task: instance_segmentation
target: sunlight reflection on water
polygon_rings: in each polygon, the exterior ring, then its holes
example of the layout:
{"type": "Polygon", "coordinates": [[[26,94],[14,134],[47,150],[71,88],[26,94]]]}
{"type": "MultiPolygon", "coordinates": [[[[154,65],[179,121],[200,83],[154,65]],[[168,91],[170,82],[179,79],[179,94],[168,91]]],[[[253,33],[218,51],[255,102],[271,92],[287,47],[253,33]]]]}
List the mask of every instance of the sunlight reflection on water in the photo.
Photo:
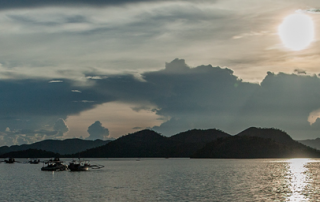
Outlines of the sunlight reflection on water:
{"type": "Polygon", "coordinates": [[[305,188],[307,184],[306,179],[306,174],[307,170],[306,165],[310,160],[311,159],[292,159],[288,161],[289,163],[289,167],[288,171],[290,174],[290,183],[289,187],[291,191],[292,195],[289,197],[289,201],[303,201],[307,200],[306,196],[303,193],[305,188]]]}
{"type": "Polygon", "coordinates": [[[110,201],[211,201],[320,201],[320,177],[319,172],[320,160],[312,159],[206,159],[141,159],[137,161],[133,159],[91,159],[106,166],[102,169],[78,173],[66,172],[46,172],[40,171],[41,165],[19,164],[0,164],[0,180],[1,184],[0,195],[0,201],[110,201]]]}

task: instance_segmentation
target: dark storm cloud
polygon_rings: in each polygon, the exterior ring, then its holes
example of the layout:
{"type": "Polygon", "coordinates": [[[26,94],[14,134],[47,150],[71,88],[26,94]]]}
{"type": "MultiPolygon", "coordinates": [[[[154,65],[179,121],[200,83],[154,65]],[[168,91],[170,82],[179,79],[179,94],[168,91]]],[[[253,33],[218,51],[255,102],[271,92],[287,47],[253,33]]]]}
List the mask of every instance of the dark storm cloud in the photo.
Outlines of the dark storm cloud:
{"type": "MultiPolygon", "coordinates": [[[[0,109],[0,131],[5,132],[9,127],[11,134],[19,134],[23,130],[32,132],[26,134],[43,134],[50,131],[55,135],[60,132],[66,132],[68,127],[64,124],[60,124],[59,131],[56,123],[59,118],[65,119],[70,116],[92,108],[99,104],[114,101],[119,101],[127,103],[134,103],[136,107],[132,109],[138,112],[142,109],[154,111],[159,115],[172,118],[154,129],[165,135],[172,135],[178,132],[194,128],[218,128],[231,133],[236,133],[250,126],[271,127],[279,128],[286,131],[295,138],[303,140],[303,135],[310,137],[317,137],[320,128],[319,119],[315,119],[315,123],[310,125],[308,118],[311,112],[317,112],[320,108],[320,80],[316,75],[312,76],[268,72],[261,84],[257,84],[244,82],[233,74],[233,70],[207,65],[202,65],[191,69],[183,60],[176,59],[166,64],[166,68],[160,71],[146,72],[142,74],[143,82],[138,80],[132,75],[101,75],[87,74],[93,77],[97,76],[101,79],[90,80],[92,86],[74,86],[72,82],[68,80],[51,83],[41,80],[15,80],[0,81],[1,104],[0,109]],[[73,93],[74,88],[82,93],[73,93]]],[[[108,136],[107,129],[98,121],[89,127],[90,139],[108,136]]]]}
{"type": "Polygon", "coordinates": [[[56,116],[54,115],[64,116],[72,114],[76,114],[84,110],[92,108],[96,104],[100,104],[109,101],[113,99],[110,95],[95,93],[93,89],[82,87],[83,89],[77,88],[83,93],[73,93],[74,87],[71,81],[65,80],[62,82],[50,82],[43,80],[21,80],[17,81],[7,80],[2,80],[0,83],[0,94],[5,95],[0,97],[0,101],[2,104],[0,105],[1,117],[16,117],[21,114],[26,115],[36,115],[40,116],[45,115],[56,116]],[[91,100],[95,103],[85,102],[81,102],[84,100],[91,100]]]}
{"type": "MultiPolygon", "coordinates": [[[[159,82],[158,86],[171,86],[167,89],[170,95],[165,101],[156,100],[157,105],[161,108],[157,113],[174,117],[169,121],[158,128],[156,128],[170,134],[177,132],[174,128],[178,126],[182,129],[197,127],[201,128],[206,127],[215,127],[230,131],[236,132],[249,126],[275,127],[294,132],[293,135],[298,135],[302,131],[306,131],[310,134],[316,135],[317,131],[315,127],[311,127],[307,121],[310,112],[320,108],[320,94],[318,90],[320,87],[320,80],[315,76],[308,77],[304,76],[283,74],[285,73],[274,74],[269,72],[260,85],[243,82],[233,75],[232,71],[227,69],[215,68],[208,66],[200,66],[196,68],[181,71],[179,74],[165,74],[168,68],[167,64],[167,69],[161,72],[156,72],[145,74],[145,80],[154,83],[155,81],[159,82]]],[[[184,61],[180,61],[180,68],[185,66],[184,61]]]]}
{"type": "Polygon", "coordinates": [[[73,15],[67,14],[63,16],[59,16],[62,18],[58,21],[53,21],[55,20],[50,21],[50,20],[43,21],[43,19],[35,19],[31,17],[27,16],[18,15],[10,14],[11,15],[6,15],[7,18],[17,23],[18,23],[30,26],[46,26],[51,27],[55,26],[60,25],[71,23],[87,23],[91,22],[84,16],[80,15],[73,15]]]}
{"type": "MultiPolygon", "coordinates": [[[[239,132],[247,127],[253,126],[268,127],[275,127],[285,130],[295,137],[302,135],[316,136],[319,127],[315,124],[310,126],[308,121],[308,117],[311,112],[320,108],[320,94],[318,90],[320,87],[320,80],[315,76],[302,76],[293,74],[291,75],[282,73],[276,74],[269,72],[261,84],[262,85],[244,82],[234,75],[232,70],[208,65],[199,66],[195,68],[191,68],[182,60],[177,59],[167,64],[164,70],[144,73],[142,76],[145,82],[139,82],[129,75],[117,76],[113,76],[106,79],[98,80],[95,86],[96,90],[113,95],[119,100],[138,103],[144,101],[148,101],[159,107],[157,114],[164,116],[171,117],[171,119],[160,126],[153,128],[166,135],[172,135],[181,131],[193,128],[210,128],[215,127],[233,133],[239,132]]],[[[145,108],[142,103],[142,108],[145,108]]]]}
{"type": "Polygon", "coordinates": [[[2,80],[0,83],[0,94],[2,95],[0,98],[0,121],[0,130],[7,134],[4,139],[5,139],[8,145],[11,140],[14,144],[17,138],[21,136],[28,142],[32,142],[32,136],[39,138],[48,137],[52,138],[63,135],[68,129],[63,120],[67,118],[69,115],[76,114],[94,107],[98,104],[114,100],[115,99],[105,93],[98,93],[88,87],[77,87],[81,93],[75,93],[71,91],[75,89],[72,82],[67,80],[60,80],[61,82],[51,82],[47,80],[2,80]],[[84,100],[93,100],[93,102],[84,102],[84,100]]]}
{"type": "MultiPolygon", "coordinates": [[[[91,6],[95,7],[108,6],[114,6],[131,3],[148,2],[152,2],[149,0],[98,0],[4,0],[0,1],[0,9],[6,9],[27,8],[39,7],[52,6],[91,6]]],[[[153,0],[151,1],[155,2],[158,0],[153,0]]],[[[165,0],[160,0],[163,1],[167,1],[165,0]]]]}

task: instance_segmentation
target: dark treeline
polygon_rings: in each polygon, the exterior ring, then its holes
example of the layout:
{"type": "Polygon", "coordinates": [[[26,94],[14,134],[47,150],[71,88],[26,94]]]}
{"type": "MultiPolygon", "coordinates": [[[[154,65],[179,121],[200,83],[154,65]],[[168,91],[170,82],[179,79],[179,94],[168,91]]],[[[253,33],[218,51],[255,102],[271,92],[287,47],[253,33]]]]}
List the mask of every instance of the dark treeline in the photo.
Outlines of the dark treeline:
{"type": "Polygon", "coordinates": [[[0,155],[0,158],[45,158],[60,157],[61,155],[57,153],[47,151],[43,150],[33,149],[30,149],[22,151],[17,151],[11,152],[4,154],[0,155]]]}
{"type": "Polygon", "coordinates": [[[197,158],[320,158],[320,151],[308,147],[297,142],[295,144],[291,144],[279,143],[271,139],[267,139],[259,137],[247,136],[236,136],[223,139],[219,139],[208,144],[203,148],[199,150],[193,155],[190,157],[197,158]]]}
{"type": "Polygon", "coordinates": [[[96,157],[98,158],[105,157],[109,158],[134,157],[189,157],[193,154],[199,149],[203,147],[208,143],[217,139],[221,137],[229,137],[230,135],[222,131],[214,129],[204,130],[200,130],[194,129],[170,137],[166,137],[159,134],[151,130],[144,130],[118,138],[117,140],[111,142],[106,145],[91,149],[78,153],[74,155],[68,155],[68,157],[74,157],[78,156],[85,157],[96,157]]]}
{"type": "Polygon", "coordinates": [[[85,140],[74,138],[73,139],[59,140],[45,140],[31,144],[16,145],[8,147],[9,146],[4,146],[0,147],[0,155],[3,154],[16,151],[22,151],[30,149],[43,150],[62,154],[71,154],[83,151],[87,149],[93,148],[107,144],[111,140],[104,140],[106,141],[100,140],[85,140]]]}
{"type": "MultiPolygon", "coordinates": [[[[182,157],[201,158],[301,158],[320,158],[320,151],[313,149],[294,140],[287,134],[283,131],[276,129],[267,129],[251,127],[234,136],[232,136],[220,130],[215,129],[203,130],[197,130],[197,129],[186,131],[170,137],[166,137],[151,130],[144,130],[121,137],[102,146],[85,150],[77,153],[65,155],[60,155],[60,157],[103,158],[141,158],[145,157],[154,158],[182,157]]],[[[18,158],[18,153],[11,153],[11,157],[18,158]]],[[[39,151],[39,156],[32,156],[40,158],[40,153],[45,151],[39,151]]],[[[25,156],[23,158],[27,157],[31,158],[31,156],[25,156]]]]}

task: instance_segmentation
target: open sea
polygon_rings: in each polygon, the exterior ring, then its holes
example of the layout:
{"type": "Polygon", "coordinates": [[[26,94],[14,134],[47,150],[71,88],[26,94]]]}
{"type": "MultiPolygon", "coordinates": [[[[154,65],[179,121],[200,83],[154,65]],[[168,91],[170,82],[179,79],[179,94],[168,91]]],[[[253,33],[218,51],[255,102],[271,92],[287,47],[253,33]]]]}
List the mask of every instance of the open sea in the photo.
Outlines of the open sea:
{"type": "MultiPolygon", "coordinates": [[[[19,163],[11,164],[0,163],[0,201],[6,201],[10,202],[17,201],[74,201],[78,202],[85,201],[168,201],[320,201],[320,159],[314,159],[196,159],[90,159],[91,164],[105,165],[102,169],[83,172],[71,172],[67,171],[53,172],[41,171],[42,163],[36,165],[19,163]]],[[[19,161],[26,161],[26,159],[15,159],[19,161]]],[[[67,162],[72,159],[60,159],[67,162]]]]}

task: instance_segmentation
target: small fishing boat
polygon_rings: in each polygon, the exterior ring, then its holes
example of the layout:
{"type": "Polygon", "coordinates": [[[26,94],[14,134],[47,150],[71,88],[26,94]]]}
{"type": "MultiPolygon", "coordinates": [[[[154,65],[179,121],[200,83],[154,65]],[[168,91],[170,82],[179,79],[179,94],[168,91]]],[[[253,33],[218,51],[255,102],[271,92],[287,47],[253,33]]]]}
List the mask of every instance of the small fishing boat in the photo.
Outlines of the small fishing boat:
{"type": "Polygon", "coordinates": [[[80,158],[77,162],[77,160],[73,160],[73,161],[69,163],[68,168],[71,171],[88,171],[90,166],[89,161],[83,161],[85,160],[81,161],[80,158]]]}
{"type": "Polygon", "coordinates": [[[28,161],[30,164],[39,164],[40,162],[40,160],[38,159],[32,159],[28,161]]]}
{"type": "Polygon", "coordinates": [[[80,157],[78,160],[74,160],[69,163],[68,168],[71,171],[88,171],[90,167],[90,169],[99,169],[105,167],[101,165],[91,165],[88,160],[80,160],[80,157]]]}
{"type": "Polygon", "coordinates": [[[43,171],[66,171],[68,167],[68,166],[63,164],[63,161],[59,161],[61,160],[58,158],[54,158],[53,160],[51,159],[47,161],[44,161],[43,163],[43,167],[40,169],[43,171]]]}
{"type": "Polygon", "coordinates": [[[7,159],[9,160],[4,160],[5,163],[10,163],[11,164],[15,162],[18,162],[14,160],[16,159],[12,158],[7,159]]]}

